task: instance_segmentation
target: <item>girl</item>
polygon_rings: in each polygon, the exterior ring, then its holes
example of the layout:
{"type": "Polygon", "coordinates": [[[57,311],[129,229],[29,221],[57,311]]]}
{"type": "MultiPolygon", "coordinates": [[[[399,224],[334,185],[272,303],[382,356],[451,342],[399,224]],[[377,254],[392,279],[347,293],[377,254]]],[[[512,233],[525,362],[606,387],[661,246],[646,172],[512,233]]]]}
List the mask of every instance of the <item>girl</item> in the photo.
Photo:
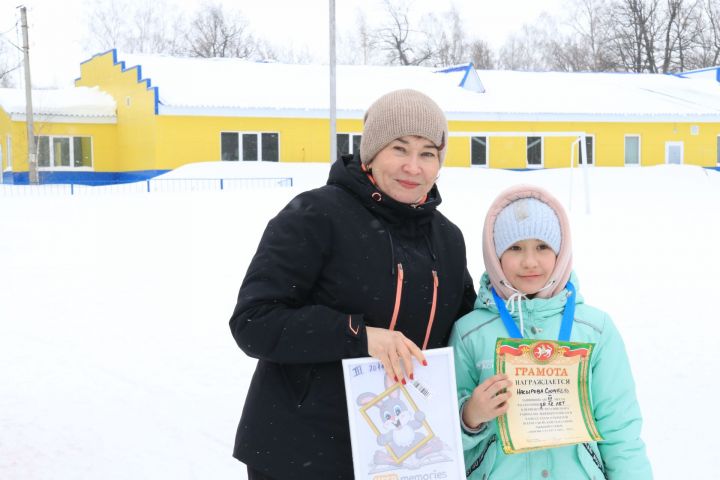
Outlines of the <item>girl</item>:
{"type": "Polygon", "coordinates": [[[607,314],[585,304],[579,293],[578,279],[571,270],[572,260],[569,223],[565,212],[557,200],[544,190],[534,186],[520,185],[502,192],[490,207],[484,224],[483,250],[486,273],[482,276],[475,309],[455,323],[449,343],[454,346],[464,452],[468,478],[475,479],[614,479],[644,480],[653,477],[640,434],[642,421],[629,364],[621,337],[607,314]],[[568,299],[575,302],[574,320],[562,330],[570,341],[596,344],[591,360],[590,387],[595,421],[604,441],[546,449],[508,455],[503,452],[498,436],[496,417],[506,413],[511,384],[506,375],[493,375],[495,342],[498,337],[558,339],[564,310],[568,299]]]}

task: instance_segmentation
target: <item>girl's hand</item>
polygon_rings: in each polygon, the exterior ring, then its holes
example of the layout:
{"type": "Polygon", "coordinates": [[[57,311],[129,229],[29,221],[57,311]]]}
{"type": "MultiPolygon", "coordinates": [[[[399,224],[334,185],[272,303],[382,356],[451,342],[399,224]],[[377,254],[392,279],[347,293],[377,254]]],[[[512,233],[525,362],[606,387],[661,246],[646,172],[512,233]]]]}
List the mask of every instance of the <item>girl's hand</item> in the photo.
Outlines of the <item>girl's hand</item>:
{"type": "Polygon", "coordinates": [[[411,380],[413,379],[413,368],[412,357],[415,357],[423,365],[427,364],[424,356],[420,348],[398,331],[392,331],[387,329],[367,326],[368,351],[371,356],[381,361],[389,378],[397,382],[401,380],[405,383],[404,374],[406,373],[411,380]]]}
{"type": "Polygon", "coordinates": [[[503,414],[507,411],[508,407],[507,401],[510,397],[511,393],[509,389],[512,385],[506,374],[497,374],[487,379],[474,389],[471,397],[467,401],[463,409],[463,422],[469,427],[475,428],[482,424],[491,420],[503,414]]]}

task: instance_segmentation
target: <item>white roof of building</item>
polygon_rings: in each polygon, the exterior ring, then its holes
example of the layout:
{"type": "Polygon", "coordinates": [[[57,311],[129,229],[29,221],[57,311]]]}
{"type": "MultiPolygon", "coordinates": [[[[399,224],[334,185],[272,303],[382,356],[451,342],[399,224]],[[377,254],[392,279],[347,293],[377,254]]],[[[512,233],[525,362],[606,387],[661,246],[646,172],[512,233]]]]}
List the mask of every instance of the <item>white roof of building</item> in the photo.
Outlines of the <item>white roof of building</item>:
{"type": "MultiPolygon", "coordinates": [[[[337,106],[339,118],[360,118],[367,107],[382,94],[398,88],[413,88],[425,92],[438,102],[451,120],[638,121],[720,121],[720,83],[702,79],[660,74],[479,71],[457,68],[450,73],[438,73],[438,69],[422,67],[352,66],[337,66],[337,106]],[[458,87],[463,80],[466,88],[458,87]]],[[[118,61],[125,61],[125,69],[140,65],[142,77],[159,90],[159,114],[289,116],[327,117],[329,106],[329,66],[250,62],[238,59],[217,58],[213,59],[182,58],[153,55],[118,55],[118,61]]]]}
{"type": "MultiPolygon", "coordinates": [[[[35,120],[50,121],[107,121],[115,119],[116,104],[112,96],[96,87],[76,87],[70,88],[32,91],[32,103],[35,120]]],[[[0,108],[10,115],[13,120],[24,120],[26,112],[26,102],[24,89],[0,88],[0,108]]]]}

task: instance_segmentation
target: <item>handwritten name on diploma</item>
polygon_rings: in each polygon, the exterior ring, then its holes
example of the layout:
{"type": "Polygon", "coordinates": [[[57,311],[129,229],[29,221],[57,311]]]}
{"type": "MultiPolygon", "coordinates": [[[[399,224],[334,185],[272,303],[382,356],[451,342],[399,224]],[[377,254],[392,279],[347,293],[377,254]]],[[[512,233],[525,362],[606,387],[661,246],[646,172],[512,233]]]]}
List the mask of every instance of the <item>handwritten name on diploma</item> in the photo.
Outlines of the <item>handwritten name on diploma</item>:
{"type": "MultiPolygon", "coordinates": [[[[526,379],[515,378],[515,385],[518,387],[532,387],[530,388],[515,388],[516,395],[523,396],[545,395],[550,395],[546,400],[541,402],[537,405],[540,410],[546,407],[561,407],[565,405],[565,400],[554,400],[551,395],[566,394],[566,395],[571,393],[570,389],[561,387],[551,388],[551,386],[562,385],[570,385],[570,378],[524,378],[526,379]]],[[[515,376],[520,377],[531,376],[568,377],[569,376],[566,368],[558,367],[515,367],[515,376]]]]}

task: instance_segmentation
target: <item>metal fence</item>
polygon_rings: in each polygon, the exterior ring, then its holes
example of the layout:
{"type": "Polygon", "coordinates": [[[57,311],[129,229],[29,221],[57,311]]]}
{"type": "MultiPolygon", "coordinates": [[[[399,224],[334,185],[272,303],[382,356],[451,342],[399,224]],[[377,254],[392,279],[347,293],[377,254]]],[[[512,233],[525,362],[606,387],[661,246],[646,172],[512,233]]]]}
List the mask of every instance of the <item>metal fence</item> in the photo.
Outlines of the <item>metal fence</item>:
{"type": "Polygon", "coordinates": [[[0,196],[45,196],[68,195],[90,195],[128,193],[181,193],[185,192],[237,190],[292,187],[293,183],[292,177],[279,177],[275,178],[214,178],[192,179],[175,178],[171,179],[151,179],[138,182],[104,185],[72,184],[16,185],[0,184],[0,196]]]}

